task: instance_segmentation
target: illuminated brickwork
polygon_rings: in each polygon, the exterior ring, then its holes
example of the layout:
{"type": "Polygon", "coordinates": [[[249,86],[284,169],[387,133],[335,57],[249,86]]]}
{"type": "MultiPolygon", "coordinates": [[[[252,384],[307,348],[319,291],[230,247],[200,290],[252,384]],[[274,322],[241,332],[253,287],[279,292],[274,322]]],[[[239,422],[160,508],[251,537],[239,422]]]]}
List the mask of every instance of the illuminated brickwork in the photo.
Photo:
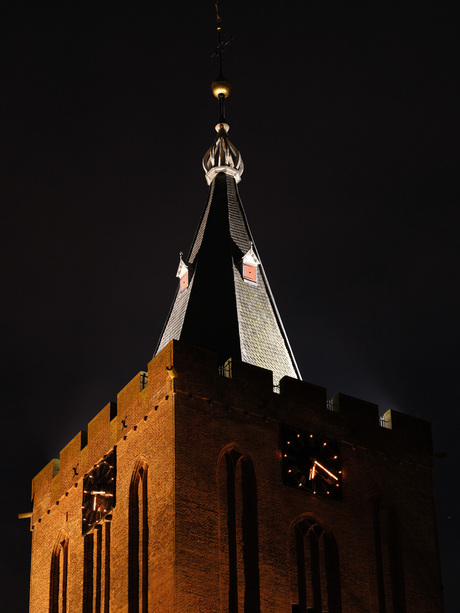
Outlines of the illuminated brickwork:
{"type": "Polygon", "coordinates": [[[80,432],[61,452],[60,462],[53,460],[33,479],[31,613],[58,612],[223,612],[304,613],[308,610],[351,613],[362,612],[441,612],[441,586],[433,502],[431,432],[427,422],[395,412],[388,416],[393,429],[380,427],[377,406],[339,394],[327,410],[326,389],[293,379],[282,379],[279,393],[274,393],[271,372],[238,361],[232,364],[232,378],[220,375],[215,354],[173,341],[150,362],[146,387],[144,374],[138,375],[119,393],[116,406],[108,405],[89,423],[87,436],[80,432]],[[283,426],[321,435],[338,443],[342,473],[342,500],[317,495],[284,484],[282,475],[281,442],[283,426]],[[82,535],[83,477],[116,446],[116,505],[86,536],[82,535]]]}

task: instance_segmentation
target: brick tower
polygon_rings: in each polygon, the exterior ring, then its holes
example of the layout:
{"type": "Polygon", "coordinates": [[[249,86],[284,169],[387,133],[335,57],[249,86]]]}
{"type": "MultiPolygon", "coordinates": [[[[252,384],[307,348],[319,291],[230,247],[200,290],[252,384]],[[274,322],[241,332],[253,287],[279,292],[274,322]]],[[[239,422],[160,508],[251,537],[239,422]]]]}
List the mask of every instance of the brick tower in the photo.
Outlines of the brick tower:
{"type": "Polygon", "coordinates": [[[339,394],[329,401],[324,388],[302,381],[236,189],[243,170],[242,156],[229,139],[223,106],[230,86],[221,75],[213,84],[221,108],[216,139],[202,160],[210,193],[188,257],[181,256],[178,269],[178,288],[156,352],[146,372],[140,372],[87,426],[33,479],[32,548],[30,613],[442,613],[441,583],[433,497],[433,461],[430,424],[391,410],[380,420],[377,405],[339,394]]]}

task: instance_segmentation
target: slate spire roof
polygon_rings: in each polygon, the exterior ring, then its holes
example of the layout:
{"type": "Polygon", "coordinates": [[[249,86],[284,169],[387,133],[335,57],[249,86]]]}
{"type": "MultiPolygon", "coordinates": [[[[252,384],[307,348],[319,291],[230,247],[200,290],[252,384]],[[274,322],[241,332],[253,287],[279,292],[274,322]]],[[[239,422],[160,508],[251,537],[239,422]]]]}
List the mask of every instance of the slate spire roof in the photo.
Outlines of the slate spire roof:
{"type": "Polygon", "coordinates": [[[217,352],[222,364],[230,357],[273,371],[275,385],[285,375],[301,378],[262,265],[253,240],[238,193],[237,186],[244,168],[241,154],[228,138],[229,125],[222,120],[216,127],[217,137],[203,159],[203,166],[209,186],[209,196],[188,256],[185,260],[181,254],[178,271],[179,284],[157,348],[156,354],[173,338],[217,352]]]}

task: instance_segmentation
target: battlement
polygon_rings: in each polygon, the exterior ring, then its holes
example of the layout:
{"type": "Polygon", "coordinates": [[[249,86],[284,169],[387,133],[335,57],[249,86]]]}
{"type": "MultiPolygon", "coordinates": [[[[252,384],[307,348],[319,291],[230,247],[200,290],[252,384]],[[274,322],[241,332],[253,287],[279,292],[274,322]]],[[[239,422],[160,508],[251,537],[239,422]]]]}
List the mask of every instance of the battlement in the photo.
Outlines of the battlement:
{"type": "MultiPolygon", "coordinates": [[[[315,428],[358,447],[366,447],[378,452],[409,457],[416,461],[423,461],[420,456],[427,456],[431,462],[432,449],[431,426],[429,422],[391,409],[381,419],[377,404],[338,393],[328,402],[326,388],[304,381],[288,377],[281,378],[279,387],[274,388],[272,372],[232,358],[219,367],[216,355],[209,351],[173,341],[162,351],[168,351],[171,367],[174,371],[176,389],[192,396],[202,397],[235,408],[247,414],[256,414],[262,417],[306,428],[315,428]]],[[[155,358],[149,366],[153,365],[155,358]]]]}
{"type": "Polygon", "coordinates": [[[339,393],[328,403],[325,388],[301,380],[285,377],[280,381],[279,389],[274,389],[272,372],[237,360],[230,360],[220,369],[217,356],[213,352],[172,340],[148,365],[148,374],[141,371],[119,392],[116,403],[109,403],[89,422],[87,432],[81,431],[61,450],[59,459],[54,459],[37,474],[32,483],[32,495],[34,502],[32,524],[73,487],[77,487],[84,476],[106,453],[121,441],[156,409],[163,400],[180,393],[212,402],[214,411],[229,407],[248,415],[257,415],[267,420],[320,431],[352,446],[363,447],[390,455],[398,455],[427,464],[431,461],[432,448],[430,423],[396,411],[387,411],[381,424],[377,405],[339,393]]]}
{"type": "Polygon", "coordinates": [[[117,394],[117,402],[109,402],[88,424],[87,431],[81,431],[61,450],[59,458],[51,460],[32,480],[32,494],[33,506],[32,525],[72,488],[77,486],[84,476],[105,454],[127,436],[145,416],[155,409],[160,400],[171,392],[172,381],[160,357],[152,366],[151,378],[157,385],[148,385],[147,373],[141,371],[117,394]],[[162,377],[158,376],[161,370],[162,377]]]}

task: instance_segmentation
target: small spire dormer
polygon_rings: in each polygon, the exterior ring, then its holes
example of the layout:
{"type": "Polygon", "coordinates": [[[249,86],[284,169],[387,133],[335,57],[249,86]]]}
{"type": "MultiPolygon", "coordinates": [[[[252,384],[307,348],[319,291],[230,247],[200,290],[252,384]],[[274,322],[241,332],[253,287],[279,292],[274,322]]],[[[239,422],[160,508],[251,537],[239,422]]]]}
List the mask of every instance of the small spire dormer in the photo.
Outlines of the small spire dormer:
{"type": "Polygon", "coordinates": [[[257,271],[260,261],[254,251],[252,241],[251,243],[251,247],[245,254],[242,259],[242,271],[243,279],[250,282],[257,283],[257,271]]]}
{"type": "Polygon", "coordinates": [[[189,284],[189,267],[184,261],[182,257],[184,253],[180,252],[180,259],[178,269],[176,275],[177,278],[179,278],[179,291],[182,292],[188,288],[189,284]]]}

